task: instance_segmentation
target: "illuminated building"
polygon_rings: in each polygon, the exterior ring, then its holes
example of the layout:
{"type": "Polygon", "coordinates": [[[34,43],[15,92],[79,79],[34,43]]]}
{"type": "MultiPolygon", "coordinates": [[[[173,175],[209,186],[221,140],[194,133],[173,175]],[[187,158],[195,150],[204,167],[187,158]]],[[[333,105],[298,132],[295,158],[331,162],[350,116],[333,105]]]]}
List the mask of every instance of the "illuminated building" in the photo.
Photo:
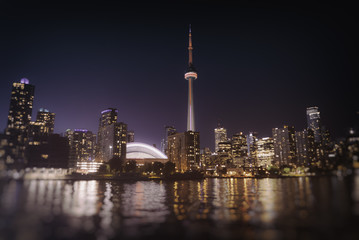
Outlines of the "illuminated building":
{"type": "Polygon", "coordinates": [[[306,130],[296,132],[295,134],[296,144],[296,150],[298,165],[306,166],[307,167],[311,164],[315,162],[315,155],[314,138],[314,134],[312,130],[310,129],[304,129],[306,130]]]}
{"type": "Polygon", "coordinates": [[[192,170],[198,169],[199,165],[200,157],[200,151],[199,132],[186,131],[182,133],[176,133],[168,136],[168,141],[167,156],[169,161],[173,162],[176,166],[176,171],[180,172],[184,172],[192,170]]]}
{"type": "Polygon", "coordinates": [[[345,158],[348,159],[348,163],[347,163],[349,167],[353,167],[357,169],[359,169],[359,133],[352,128],[349,131],[349,135],[347,136],[345,145],[345,149],[344,151],[346,155],[345,158]]]}
{"type": "Polygon", "coordinates": [[[148,163],[158,162],[165,163],[168,161],[167,156],[165,155],[158,149],[153,146],[144,143],[136,142],[132,142],[127,144],[126,159],[129,160],[135,160],[137,166],[142,166],[148,163]]]}
{"type": "Polygon", "coordinates": [[[322,140],[321,128],[320,113],[318,109],[318,107],[308,107],[306,111],[307,115],[307,122],[308,128],[312,130],[314,134],[314,139],[315,143],[320,144],[321,144],[322,140]]]}
{"type": "Polygon", "coordinates": [[[86,174],[90,173],[94,173],[98,171],[100,167],[103,163],[95,162],[81,162],[81,161],[76,163],[76,171],[80,173],[84,173],[86,174]]]}
{"type": "Polygon", "coordinates": [[[12,88],[10,106],[8,118],[7,129],[14,129],[25,130],[29,124],[31,120],[32,110],[34,95],[34,91],[35,87],[29,83],[29,79],[24,78],[18,83],[14,83],[12,88]]]}
{"type": "Polygon", "coordinates": [[[314,134],[314,138],[315,156],[317,160],[321,165],[321,167],[324,167],[328,162],[328,157],[329,133],[324,129],[323,128],[321,123],[320,114],[318,107],[308,107],[307,110],[307,121],[308,129],[312,130],[314,134]]]}
{"type": "Polygon", "coordinates": [[[245,135],[241,132],[233,135],[231,140],[232,148],[233,163],[238,167],[243,166],[241,167],[245,166],[246,161],[248,156],[248,152],[247,139],[245,135]]]}
{"type": "Polygon", "coordinates": [[[29,79],[23,78],[19,82],[13,83],[12,87],[9,111],[8,116],[7,127],[5,130],[5,134],[1,134],[0,145],[0,163],[5,165],[9,168],[14,167],[19,168],[23,168],[27,162],[25,154],[25,149],[27,140],[27,136],[26,132],[29,126],[31,119],[34,95],[34,91],[35,87],[29,83],[29,79]]]}
{"type": "Polygon", "coordinates": [[[55,113],[49,111],[48,109],[40,108],[38,112],[37,113],[36,122],[43,123],[44,127],[42,131],[43,133],[48,134],[52,134],[54,130],[55,114],[55,113]]]}
{"type": "Polygon", "coordinates": [[[152,159],[167,159],[167,156],[162,153],[161,151],[154,147],[150,145],[143,143],[137,142],[127,143],[126,153],[127,151],[127,159],[138,159],[136,158],[145,159],[147,158],[152,159]]]}
{"type": "Polygon", "coordinates": [[[86,129],[76,129],[72,130],[68,129],[66,132],[66,137],[68,138],[70,149],[70,157],[69,166],[70,168],[74,168],[76,167],[78,162],[93,162],[95,159],[95,151],[96,139],[96,135],[86,129]]]}
{"type": "Polygon", "coordinates": [[[118,110],[114,108],[109,108],[101,112],[100,122],[99,126],[97,148],[96,159],[102,162],[107,162],[111,159],[115,157],[119,159],[120,161],[124,162],[126,158],[127,131],[127,124],[121,122],[117,122],[117,116],[118,110]]]}
{"type": "Polygon", "coordinates": [[[193,64],[192,49],[193,51],[192,43],[191,26],[189,29],[189,47],[188,45],[189,55],[188,66],[187,71],[185,75],[185,79],[188,80],[188,103],[187,124],[187,131],[191,131],[194,132],[195,130],[195,120],[194,113],[193,92],[193,81],[197,79],[197,73],[195,68],[193,64]]]}
{"type": "Polygon", "coordinates": [[[209,164],[210,166],[211,161],[210,161],[211,159],[210,158],[212,154],[211,150],[207,147],[203,149],[200,149],[200,166],[203,167],[208,167],[209,164]]]}
{"type": "Polygon", "coordinates": [[[218,153],[219,155],[223,154],[227,155],[231,155],[232,146],[230,142],[220,142],[218,145],[219,151],[218,149],[218,153]]]}
{"type": "Polygon", "coordinates": [[[53,113],[46,109],[40,108],[37,114],[37,118],[35,122],[30,122],[30,123],[27,130],[28,132],[29,142],[33,141],[41,136],[52,134],[54,129],[55,113],[53,113]]]}
{"type": "Polygon", "coordinates": [[[224,128],[219,125],[221,124],[218,124],[218,127],[214,129],[215,139],[215,152],[218,152],[219,150],[219,143],[222,142],[226,142],[228,141],[227,134],[227,130],[224,128]]]}
{"type": "Polygon", "coordinates": [[[115,108],[110,108],[106,109],[101,112],[101,116],[99,122],[99,127],[104,127],[112,124],[117,122],[117,120],[118,110],[115,108]]]}
{"type": "Polygon", "coordinates": [[[53,133],[54,128],[55,114],[46,109],[40,108],[37,114],[37,118],[35,122],[30,122],[30,123],[27,129],[27,140],[26,149],[27,167],[51,167],[58,166],[67,167],[68,159],[68,154],[69,150],[68,148],[67,139],[53,133]],[[64,156],[62,160],[60,156],[64,156]],[[52,145],[55,144],[56,146],[52,145]]]}
{"type": "Polygon", "coordinates": [[[167,148],[168,144],[167,137],[175,133],[176,133],[176,128],[173,127],[175,126],[165,126],[165,135],[163,140],[161,144],[161,151],[165,153],[166,153],[167,148]]]}
{"type": "Polygon", "coordinates": [[[273,138],[267,137],[263,138],[262,138],[257,141],[257,163],[258,167],[265,167],[265,168],[271,165],[274,159],[274,145],[273,138]]]}
{"type": "Polygon", "coordinates": [[[258,136],[257,132],[250,132],[248,136],[247,134],[247,139],[248,155],[248,159],[249,161],[247,166],[252,167],[257,167],[257,143],[258,139],[257,134],[258,136]]]}
{"type": "Polygon", "coordinates": [[[282,128],[272,128],[274,147],[274,162],[275,164],[280,166],[285,165],[291,165],[296,164],[296,153],[295,138],[295,134],[294,127],[291,127],[285,126],[282,128]]]}
{"type": "Polygon", "coordinates": [[[231,142],[227,142],[229,141],[225,142],[219,142],[218,145],[218,152],[217,152],[219,159],[220,163],[227,166],[232,166],[233,162],[232,153],[232,147],[231,142]]]}
{"type": "Polygon", "coordinates": [[[127,142],[130,143],[135,141],[134,138],[135,140],[135,135],[134,131],[128,131],[127,134],[127,142]]]}

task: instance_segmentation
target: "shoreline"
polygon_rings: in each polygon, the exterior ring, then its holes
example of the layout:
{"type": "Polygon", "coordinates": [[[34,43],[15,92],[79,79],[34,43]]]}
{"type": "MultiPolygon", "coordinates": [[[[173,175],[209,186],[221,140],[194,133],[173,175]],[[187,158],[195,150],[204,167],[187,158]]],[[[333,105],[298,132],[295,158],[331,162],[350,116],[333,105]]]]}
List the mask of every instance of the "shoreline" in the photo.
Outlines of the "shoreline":
{"type": "Polygon", "coordinates": [[[297,178],[308,177],[312,178],[319,177],[329,177],[338,176],[334,174],[323,174],[319,175],[314,175],[292,176],[233,176],[229,177],[219,176],[214,176],[192,177],[173,177],[169,178],[161,177],[157,177],[135,176],[90,176],[86,175],[76,176],[71,176],[67,175],[65,176],[49,177],[45,176],[41,177],[28,177],[16,178],[4,177],[0,178],[0,181],[19,180],[17,181],[40,180],[66,180],[73,181],[84,180],[109,181],[172,181],[191,180],[195,180],[200,181],[206,179],[258,179],[273,178],[271,179],[278,178],[276,179],[285,178],[297,178]]]}

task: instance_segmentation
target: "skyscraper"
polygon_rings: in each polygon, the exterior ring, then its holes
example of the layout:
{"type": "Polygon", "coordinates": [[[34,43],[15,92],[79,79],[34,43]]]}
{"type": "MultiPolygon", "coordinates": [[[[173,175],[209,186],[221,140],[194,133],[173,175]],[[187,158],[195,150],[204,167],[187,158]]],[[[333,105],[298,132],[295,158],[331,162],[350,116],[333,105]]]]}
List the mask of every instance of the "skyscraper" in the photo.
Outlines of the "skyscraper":
{"type": "Polygon", "coordinates": [[[13,83],[12,87],[9,111],[7,125],[5,133],[0,135],[0,165],[2,162],[6,164],[8,168],[16,167],[17,168],[23,168],[27,162],[25,154],[25,151],[27,139],[27,130],[30,124],[31,119],[34,95],[34,91],[35,87],[29,84],[29,79],[24,78],[17,82],[13,83]]]}
{"type": "Polygon", "coordinates": [[[195,131],[195,120],[194,113],[193,92],[193,81],[197,79],[197,73],[195,68],[193,64],[192,50],[193,50],[192,44],[191,25],[189,28],[189,44],[188,48],[189,52],[189,58],[187,71],[185,75],[185,79],[188,80],[188,102],[187,123],[187,131],[195,131]]]}
{"type": "Polygon", "coordinates": [[[284,128],[273,128],[272,133],[273,133],[274,151],[274,160],[275,164],[280,166],[283,165],[291,165],[296,164],[296,155],[295,134],[294,127],[286,126],[282,127],[284,128]]]}
{"type": "Polygon", "coordinates": [[[199,165],[200,157],[200,151],[199,132],[186,131],[182,133],[176,133],[168,136],[168,143],[167,154],[168,160],[174,163],[176,167],[176,171],[180,172],[184,172],[198,169],[199,165]]]}
{"type": "Polygon", "coordinates": [[[31,120],[32,111],[34,96],[34,91],[35,87],[29,84],[29,79],[24,78],[18,83],[13,83],[11,95],[10,106],[9,110],[7,127],[8,129],[25,130],[29,124],[31,120]]]}
{"type": "Polygon", "coordinates": [[[273,138],[267,137],[263,138],[262,138],[257,141],[257,165],[260,167],[267,167],[272,164],[272,163],[274,159],[274,147],[273,138]]]}
{"type": "Polygon", "coordinates": [[[161,151],[166,154],[167,149],[168,145],[168,136],[169,136],[176,133],[177,131],[175,127],[173,126],[165,126],[165,129],[163,141],[161,143],[161,151]]]}
{"type": "Polygon", "coordinates": [[[257,151],[258,145],[257,147],[258,136],[257,138],[258,133],[256,132],[250,132],[247,136],[248,155],[248,162],[250,167],[257,167],[257,151]]]}
{"type": "Polygon", "coordinates": [[[100,121],[99,122],[99,127],[102,127],[110,125],[117,122],[117,120],[118,110],[115,108],[110,108],[103,110],[101,113],[100,121]]]}
{"type": "Polygon", "coordinates": [[[134,131],[131,130],[127,132],[127,141],[128,143],[136,141],[135,140],[135,135],[134,131]]]}
{"type": "Polygon", "coordinates": [[[312,130],[314,134],[314,139],[315,143],[320,144],[322,140],[321,128],[320,113],[318,109],[319,108],[315,106],[313,107],[308,107],[306,111],[307,115],[307,122],[308,128],[312,130]]]}
{"type": "Polygon", "coordinates": [[[107,162],[114,157],[118,158],[124,162],[126,158],[127,131],[127,124],[121,122],[117,122],[117,116],[118,110],[114,108],[109,108],[101,112],[101,115],[99,123],[98,137],[96,159],[102,162],[107,162]]]}
{"type": "Polygon", "coordinates": [[[69,167],[72,168],[76,168],[77,164],[77,162],[90,162],[95,160],[95,151],[96,139],[96,135],[86,129],[76,129],[72,130],[68,129],[66,132],[66,135],[69,141],[70,152],[69,167]]]}
{"type": "Polygon", "coordinates": [[[315,157],[314,138],[314,134],[312,130],[310,129],[304,129],[303,131],[299,131],[295,133],[296,143],[296,151],[297,155],[298,165],[301,165],[307,167],[315,161],[315,157]]]}
{"type": "Polygon", "coordinates": [[[40,108],[38,112],[37,113],[36,122],[38,122],[43,123],[44,127],[43,132],[47,134],[52,134],[54,130],[55,117],[55,113],[49,111],[48,109],[40,108]]]}
{"type": "Polygon", "coordinates": [[[232,138],[231,142],[232,144],[232,151],[233,161],[235,165],[240,166],[245,166],[247,158],[248,158],[248,152],[247,139],[245,135],[241,132],[233,135],[232,138]]]}
{"type": "Polygon", "coordinates": [[[218,124],[218,127],[214,129],[215,137],[215,152],[218,152],[219,148],[219,143],[222,142],[226,142],[228,141],[227,134],[227,130],[218,124]]]}
{"type": "Polygon", "coordinates": [[[35,122],[30,122],[27,132],[29,139],[29,141],[31,141],[42,136],[52,134],[54,130],[55,114],[46,109],[40,108],[37,114],[37,117],[35,122]]]}

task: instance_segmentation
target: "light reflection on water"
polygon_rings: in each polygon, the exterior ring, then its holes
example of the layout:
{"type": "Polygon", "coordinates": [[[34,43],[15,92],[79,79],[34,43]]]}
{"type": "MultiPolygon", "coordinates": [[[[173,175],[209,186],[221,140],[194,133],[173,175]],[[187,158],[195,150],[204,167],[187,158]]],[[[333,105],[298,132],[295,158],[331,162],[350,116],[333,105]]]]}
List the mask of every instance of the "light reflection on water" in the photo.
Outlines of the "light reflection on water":
{"type": "Polygon", "coordinates": [[[185,239],[197,239],[202,236],[211,239],[313,239],[321,238],[326,239],[337,237],[349,239],[357,234],[359,194],[359,179],[357,175],[352,179],[322,177],[318,178],[250,179],[207,179],[200,181],[146,181],[130,182],[108,181],[63,181],[41,180],[0,182],[0,239],[112,239],[117,237],[136,239],[146,237],[185,239]]]}

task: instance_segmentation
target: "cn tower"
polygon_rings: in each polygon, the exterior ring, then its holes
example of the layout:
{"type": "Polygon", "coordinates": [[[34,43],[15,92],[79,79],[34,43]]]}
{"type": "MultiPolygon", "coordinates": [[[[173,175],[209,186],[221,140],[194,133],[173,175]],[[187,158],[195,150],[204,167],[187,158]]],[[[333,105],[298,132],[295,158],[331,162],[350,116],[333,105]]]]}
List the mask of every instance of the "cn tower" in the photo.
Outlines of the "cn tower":
{"type": "Polygon", "coordinates": [[[197,73],[193,64],[192,51],[193,49],[192,44],[191,25],[189,27],[189,47],[188,45],[189,55],[188,68],[185,74],[185,79],[188,80],[188,104],[187,125],[187,131],[195,131],[194,107],[193,100],[193,81],[197,79],[197,73]]]}

